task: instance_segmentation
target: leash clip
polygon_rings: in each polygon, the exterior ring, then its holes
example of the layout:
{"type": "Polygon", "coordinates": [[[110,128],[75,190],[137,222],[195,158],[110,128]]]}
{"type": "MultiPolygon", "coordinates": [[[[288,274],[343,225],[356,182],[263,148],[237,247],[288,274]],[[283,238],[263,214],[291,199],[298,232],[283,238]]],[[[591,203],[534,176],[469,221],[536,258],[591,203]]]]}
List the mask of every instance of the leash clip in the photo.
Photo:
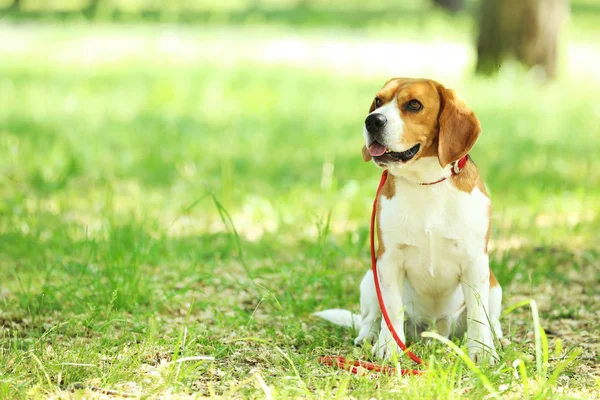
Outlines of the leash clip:
{"type": "Polygon", "coordinates": [[[466,155],[460,159],[452,163],[451,171],[453,176],[459,174],[464,168],[466,164],[469,159],[470,158],[468,154],[466,155]]]}
{"type": "Polygon", "coordinates": [[[459,162],[457,161],[455,161],[452,166],[452,171],[454,175],[455,175],[459,174],[462,170],[459,165],[459,162]]]}

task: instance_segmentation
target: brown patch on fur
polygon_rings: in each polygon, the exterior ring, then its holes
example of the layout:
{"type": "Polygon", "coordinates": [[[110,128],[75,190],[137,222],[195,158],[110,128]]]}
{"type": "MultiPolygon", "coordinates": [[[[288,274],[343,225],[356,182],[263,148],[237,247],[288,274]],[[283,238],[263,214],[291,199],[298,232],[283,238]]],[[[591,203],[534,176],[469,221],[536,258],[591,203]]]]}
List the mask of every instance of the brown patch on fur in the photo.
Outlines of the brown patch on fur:
{"type": "Polygon", "coordinates": [[[469,159],[460,173],[450,178],[451,183],[459,190],[469,193],[471,193],[476,186],[480,179],[478,169],[472,160],[469,159]]]}
{"type": "Polygon", "coordinates": [[[417,143],[421,143],[421,149],[415,160],[423,157],[434,156],[438,156],[438,116],[440,112],[440,101],[436,82],[430,80],[420,79],[398,79],[394,82],[397,86],[396,97],[397,106],[400,112],[401,118],[404,124],[403,129],[402,142],[397,144],[402,147],[411,146],[417,143]],[[415,112],[407,110],[406,104],[414,99],[419,101],[423,107],[421,111],[415,112]]]}
{"type": "MultiPolygon", "coordinates": [[[[387,81],[377,94],[376,96],[382,100],[384,104],[388,102],[395,96],[398,89],[402,83],[407,79],[394,78],[387,81]]],[[[369,112],[372,112],[375,108],[375,101],[374,99],[372,105],[373,109],[369,112]]]]}
{"type": "Polygon", "coordinates": [[[422,149],[419,158],[432,157],[438,157],[438,138],[436,137],[435,139],[431,141],[431,144],[422,149]]]}
{"type": "Polygon", "coordinates": [[[395,177],[389,173],[386,180],[381,190],[377,205],[376,214],[376,224],[378,243],[378,247],[376,253],[378,259],[385,251],[385,247],[383,242],[382,235],[380,220],[381,205],[380,204],[381,196],[385,196],[386,199],[391,199],[395,194],[396,185],[395,184],[395,177]]]}
{"type": "Polygon", "coordinates": [[[390,199],[394,197],[396,188],[395,179],[394,175],[390,174],[388,174],[386,181],[383,186],[381,190],[381,195],[385,196],[387,198],[385,199],[390,199]]]}
{"type": "MultiPolygon", "coordinates": [[[[477,168],[473,161],[469,160],[464,169],[457,175],[451,178],[451,181],[458,189],[469,193],[476,187],[489,199],[489,195],[485,186],[480,176],[477,168]]],[[[485,240],[485,252],[488,253],[488,245],[491,232],[492,210],[491,203],[488,208],[488,225],[485,240]]],[[[490,267],[490,276],[489,280],[490,284],[490,288],[497,286],[499,284],[490,267]]]]}
{"type": "Polygon", "coordinates": [[[499,283],[496,278],[491,268],[490,269],[490,275],[489,280],[490,288],[497,286],[499,286],[499,283]]]}
{"type": "MultiPolygon", "coordinates": [[[[491,203],[488,207],[488,226],[486,234],[485,245],[485,250],[486,254],[488,252],[488,248],[489,240],[491,232],[492,210],[491,203]]],[[[489,195],[485,186],[480,176],[479,176],[476,183],[477,188],[487,197],[489,198],[489,195]]]]}
{"type": "MultiPolygon", "coordinates": [[[[478,169],[474,162],[470,158],[463,170],[459,174],[452,177],[451,182],[457,189],[469,193],[471,193],[476,186],[485,196],[489,198],[489,195],[485,186],[479,174],[478,169]]],[[[490,204],[488,208],[488,226],[486,234],[485,251],[488,252],[488,246],[491,230],[492,209],[490,204]]]]}
{"type": "Polygon", "coordinates": [[[362,150],[362,157],[365,162],[367,162],[371,161],[372,158],[370,154],[368,149],[367,149],[366,145],[363,145],[362,150]]]}
{"type": "Polygon", "coordinates": [[[443,168],[450,163],[458,160],[465,156],[471,150],[481,131],[480,124],[474,113],[466,104],[455,91],[444,88],[442,85],[437,85],[441,103],[441,111],[439,117],[439,140],[438,155],[440,164],[443,168]]]}

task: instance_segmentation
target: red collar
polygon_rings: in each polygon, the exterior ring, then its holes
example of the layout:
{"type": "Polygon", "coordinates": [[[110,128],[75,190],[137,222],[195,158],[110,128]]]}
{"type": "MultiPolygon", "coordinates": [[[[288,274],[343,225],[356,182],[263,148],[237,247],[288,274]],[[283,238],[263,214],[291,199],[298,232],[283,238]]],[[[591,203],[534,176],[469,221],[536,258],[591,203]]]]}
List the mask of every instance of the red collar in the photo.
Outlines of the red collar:
{"type": "MultiPolygon", "coordinates": [[[[451,176],[455,176],[459,174],[464,168],[466,164],[469,159],[470,158],[468,154],[467,154],[459,160],[451,164],[451,176]]],[[[433,185],[444,181],[449,177],[444,177],[436,181],[427,183],[420,183],[420,185],[433,185]]]]}

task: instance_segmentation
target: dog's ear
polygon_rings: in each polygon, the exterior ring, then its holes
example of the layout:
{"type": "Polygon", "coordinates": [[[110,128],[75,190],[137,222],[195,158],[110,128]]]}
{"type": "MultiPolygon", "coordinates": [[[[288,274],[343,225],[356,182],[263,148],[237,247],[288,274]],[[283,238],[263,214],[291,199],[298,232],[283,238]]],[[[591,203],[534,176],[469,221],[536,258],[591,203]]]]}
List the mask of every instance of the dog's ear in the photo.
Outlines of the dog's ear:
{"type": "Polygon", "coordinates": [[[481,131],[480,123],[472,110],[467,106],[458,93],[453,90],[447,89],[439,84],[438,88],[441,104],[438,120],[439,124],[438,155],[440,166],[443,168],[447,165],[464,157],[471,149],[475,143],[481,131]]]}
{"type": "Polygon", "coordinates": [[[369,155],[369,151],[366,146],[367,145],[363,145],[362,150],[362,157],[365,162],[367,162],[371,161],[372,158],[370,154],[369,155]]]}

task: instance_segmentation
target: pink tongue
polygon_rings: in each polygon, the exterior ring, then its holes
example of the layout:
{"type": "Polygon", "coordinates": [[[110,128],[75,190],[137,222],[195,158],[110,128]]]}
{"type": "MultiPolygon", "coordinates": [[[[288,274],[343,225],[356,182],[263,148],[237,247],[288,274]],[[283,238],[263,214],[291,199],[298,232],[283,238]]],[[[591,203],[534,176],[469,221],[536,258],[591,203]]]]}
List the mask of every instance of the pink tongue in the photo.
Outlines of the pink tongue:
{"type": "Polygon", "coordinates": [[[372,156],[380,156],[384,154],[387,150],[386,147],[376,142],[375,142],[369,146],[369,154],[372,156]]]}

